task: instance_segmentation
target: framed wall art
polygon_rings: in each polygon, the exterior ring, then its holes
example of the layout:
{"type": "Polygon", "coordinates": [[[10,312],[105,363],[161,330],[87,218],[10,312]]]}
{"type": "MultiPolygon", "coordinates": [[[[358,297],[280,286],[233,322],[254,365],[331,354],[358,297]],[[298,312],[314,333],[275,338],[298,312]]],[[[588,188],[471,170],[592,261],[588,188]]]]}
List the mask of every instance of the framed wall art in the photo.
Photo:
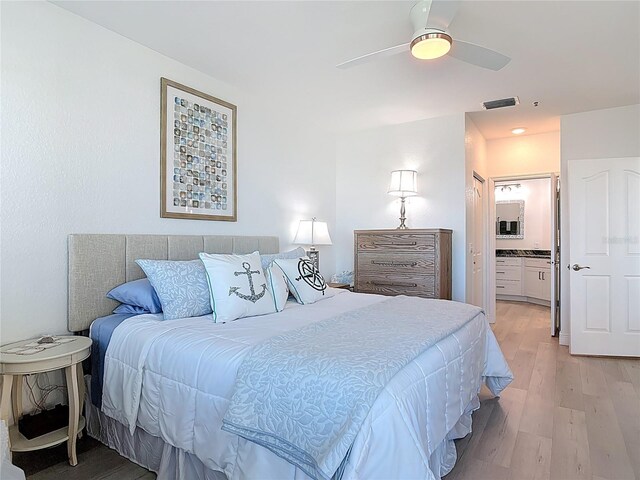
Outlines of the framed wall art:
{"type": "Polygon", "coordinates": [[[237,221],[237,143],[236,139],[237,107],[220,99],[161,77],[161,217],[172,218],[230,221],[237,221]]]}

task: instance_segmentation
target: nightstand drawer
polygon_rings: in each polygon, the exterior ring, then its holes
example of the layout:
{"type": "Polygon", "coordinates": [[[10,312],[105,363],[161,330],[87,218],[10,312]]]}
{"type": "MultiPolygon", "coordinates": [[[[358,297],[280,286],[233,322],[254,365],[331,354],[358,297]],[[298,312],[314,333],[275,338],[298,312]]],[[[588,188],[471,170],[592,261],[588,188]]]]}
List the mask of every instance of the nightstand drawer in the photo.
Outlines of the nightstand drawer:
{"type": "Polygon", "coordinates": [[[435,235],[431,234],[390,233],[382,233],[380,234],[356,234],[357,243],[356,248],[358,252],[401,252],[414,253],[435,252],[435,235]]]}
{"type": "Polygon", "coordinates": [[[393,274],[384,276],[374,275],[360,274],[355,285],[357,292],[387,295],[404,295],[421,296],[431,298],[435,297],[435,279],[433,276],[423,277],[412,277],[411,275],[393,274]]]}
{"type": "Polygon", "coordinates": [[[496,265],[496,280],[514,280],[521,281],[522,273],[522,268],[519,266],[512,266],[496,265]]]}
{"type": "Polygon", "coordinates": [[[388,254],[376,253],[361,253],[357,259],[357,265],[358,271],[362,274],[376,274],[381,276],[385,276],[391,274],[434,275],[435,271],[435,259],[434,255],[416,254],[392,253],[388,254]]]}

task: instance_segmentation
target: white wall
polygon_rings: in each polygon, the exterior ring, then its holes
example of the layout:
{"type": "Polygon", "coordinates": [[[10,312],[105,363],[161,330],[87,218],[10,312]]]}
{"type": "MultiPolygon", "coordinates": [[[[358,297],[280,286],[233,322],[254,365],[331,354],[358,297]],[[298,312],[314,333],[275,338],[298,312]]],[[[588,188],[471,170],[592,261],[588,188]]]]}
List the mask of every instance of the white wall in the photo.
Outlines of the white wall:
{"type": "MultiPolygon", "coordinates": [[[[67,235],[71,233],[245,234],[279,235],[282,249],[289,247],[299,219],[313,216],[328,221],[331,233],[335,228],[335,149],[333,141],[327,141],[322,126],[312,124],[313,113],[300,110],[281,98],[257,98],[188,67],[48,3],[2,2],[1,34],[2,62],[1,237],[1,277],[0,344],[45,333],[66,333],[67,300],[67,235]],[[238,108],[238,189],[239,207],[237,223],[160,219],[159,214],[159,119],[161,75],[237,104],[238,108]]],[[[321,265],[324,275],[331,275],[335,264],[333,248],[323,248],[321,265]]]]}
{"type": "MultiPolygon", "coordinates": [[[[550,234],[551,202],[551,180],[547,178],[537,179],[519,180],[520,188],[512,188],[511,192],[507,191],[503,192],[498,188],[495,192],[495,201],[525,200],[524,214],[524,239],[496,239],[496,249],[531,249],[551,250],[550,234]]],[[[504,182],[497,182],[496,187],[500,186],[504,182]]],[[[515,182],[505,182],[511,184],[515,182]]]]}
{"type": "MultiPolygon", "coordinates": [[[[569,160],[599,159],[629,157],[640,157],[640,104],[561,116],[561,178],[568,178],[569,160]]],[[[561,203],[561,272],[567,272],[566,265],[571,263],[569,217],[571,213],[568,204],[569,192],[567,181],[562,184],[561,198],[566,200],[561,203]]],[[[560,342],[568,345],[570,332],[570,283],[571,275],[563,274],[561,278],[561,327],[560,342]]]]}
{"type": "Polygon", "coordinates": [[[487,171],[489,177],[514,176],[558,172],[560,168],[560,132],[556,131],[534,135],[514,136],[486,141],[487,153],[487,171]]]}
{"type": "Polygon", "coordinates": [[[465,301],[465,150],[464,146],[465,124],[464,114],[460,114],[340,135],[337,142],[336,187],[337,226],[334,241],[337,270],[353,270],[353,229],[395,228],[398,224],[400,200],[387,194],[391,170],[406,168],[418,170],[418,196],[407,199],[407,225],[411,228],[453,228],[453,299],[465,301]]]}

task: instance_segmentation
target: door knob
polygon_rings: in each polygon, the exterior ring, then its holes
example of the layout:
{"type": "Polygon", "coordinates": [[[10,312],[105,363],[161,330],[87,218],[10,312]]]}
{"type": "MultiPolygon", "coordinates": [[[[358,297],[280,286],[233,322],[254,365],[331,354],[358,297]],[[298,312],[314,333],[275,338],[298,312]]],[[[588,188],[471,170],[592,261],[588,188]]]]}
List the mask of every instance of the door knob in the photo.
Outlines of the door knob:
{"type": "Polygon", "coordinates": [[[581,266],[578,264],[573,264],[572,268],[574,271],[578,271],[582,269],[590,269],[590,266],[581,266]]]}

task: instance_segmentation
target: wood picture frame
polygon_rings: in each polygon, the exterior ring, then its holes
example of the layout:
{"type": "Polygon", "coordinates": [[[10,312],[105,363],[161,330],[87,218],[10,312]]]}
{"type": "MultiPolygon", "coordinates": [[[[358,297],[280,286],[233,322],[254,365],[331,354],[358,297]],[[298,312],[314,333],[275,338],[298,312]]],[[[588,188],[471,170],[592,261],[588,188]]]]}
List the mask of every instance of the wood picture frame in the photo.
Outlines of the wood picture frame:
{"type": "Polygon", "coordinates": [[[161,99],[160,146],[161,218],[224,221],[237,221],[237,107],[230,103],[163,77],[161,81],[161,99]]]}

